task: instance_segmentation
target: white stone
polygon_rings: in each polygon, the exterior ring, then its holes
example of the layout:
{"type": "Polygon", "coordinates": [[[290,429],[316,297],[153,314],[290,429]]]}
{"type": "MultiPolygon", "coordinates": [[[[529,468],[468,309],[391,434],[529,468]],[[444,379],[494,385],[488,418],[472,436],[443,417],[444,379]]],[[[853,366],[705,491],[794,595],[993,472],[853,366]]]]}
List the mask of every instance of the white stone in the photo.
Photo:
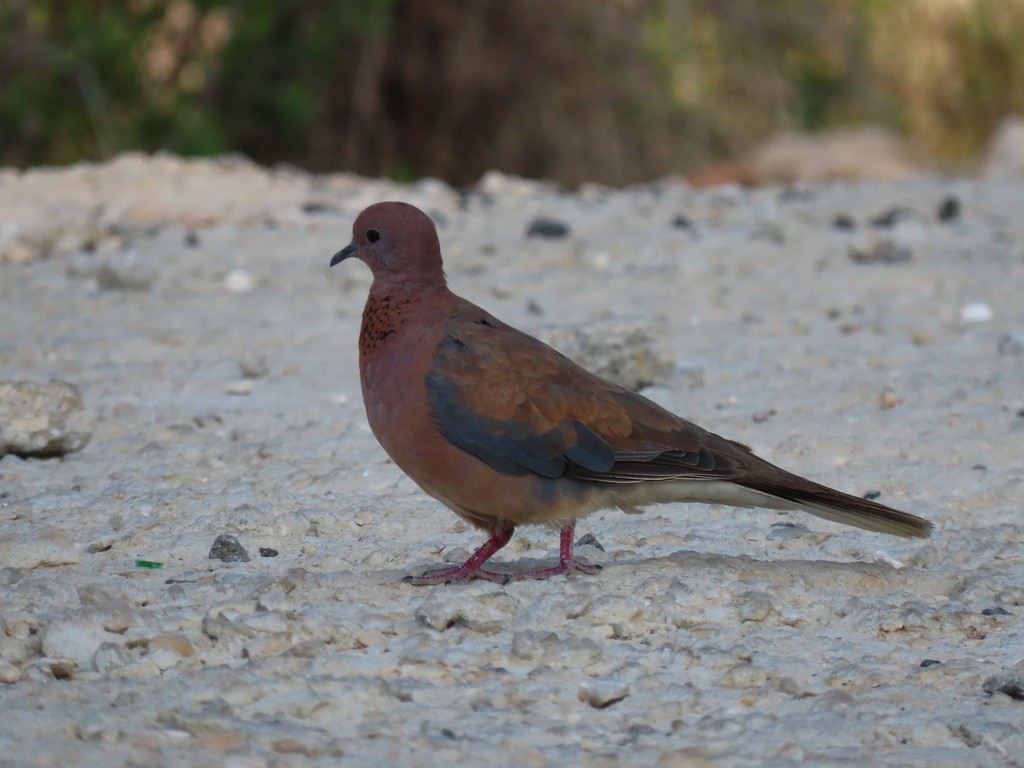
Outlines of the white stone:
{"type": "Polygon", "coordinates": [[[119,635],[107,632],[100,623],[78,617],[58,619],[47,625],[43,631],[42,650],[46,657],[71,660],[79,669],[94,669],[94,658],[101,645],[108,643],[123,645],[124,639],[119,635]]]}
{"type": "Polygon", "coordinates": [[[227,291],[231,293],[245,293],[251,291],[255,285],[255,280],[249,272],[243,269],[237,268],[228,272],[224,279],[224,286],[227,291]]]}
{"type": "Polygon", "coordinates": [[[963,322],[970,323],[977,323],[988,322],[992,320],[994,316],[993,311],[989,305],[983,302],[976,301],[967,303],[961,308],[960,317],[963,322]]]}

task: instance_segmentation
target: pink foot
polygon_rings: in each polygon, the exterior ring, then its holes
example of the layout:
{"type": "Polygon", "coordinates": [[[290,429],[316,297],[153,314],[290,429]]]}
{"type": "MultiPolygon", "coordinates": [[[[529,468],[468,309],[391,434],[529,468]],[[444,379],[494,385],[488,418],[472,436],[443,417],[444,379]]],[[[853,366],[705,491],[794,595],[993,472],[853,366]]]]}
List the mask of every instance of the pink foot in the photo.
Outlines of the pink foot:
{"type": "Polygon", "coordinates": [[[508,543],[514,533],[514,527],[506,530],[498,530],[462,565],[429,570],[418,576],[406,576],[402,581],[418,586],[448,583],[466,583],[476,578],[480,578],[502,584],[508,583],[510,576],[486,570],[481,567],[494,554],[508,543]]]}
{"type": "Polygon", "coordinates": [[[562,528],[560,534],[560,560],[558,566],[523,571],[509,575],[486,570],[482,566],[486,561],[509,542],[515,529],[501,530],[494,533],[464,564],[429,570],[418,576],[407,576],[402,581],[418,586],[457,583],[465,583],[478,578],[506,585],[511,580],[539,579],[540,580],[575,571],[590,575],[594,574],[601,570],[601,566],[583,563],[576,559],[573,553],[574,547],[574,523],[562,528]]]}
{"type": "Polygon", "coordinates": [[[573,552],[574,548],[574,524],[562,528],[560,535],[560,560],[559,565],[547,568],[522,571],[512,575],[514,580],[536,579],[540,580],[576,571],[592,576],[602,569],[600,565],[584,563],[576,559],[573,552]]]}

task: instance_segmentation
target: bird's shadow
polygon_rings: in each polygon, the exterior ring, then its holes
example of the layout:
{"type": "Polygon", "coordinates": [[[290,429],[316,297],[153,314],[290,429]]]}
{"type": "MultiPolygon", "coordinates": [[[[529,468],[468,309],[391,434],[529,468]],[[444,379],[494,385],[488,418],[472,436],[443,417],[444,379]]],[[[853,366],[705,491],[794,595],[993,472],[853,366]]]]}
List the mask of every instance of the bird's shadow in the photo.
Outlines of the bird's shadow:
{"type": "MultiPolygon", "coordinates": [[[[779,585],[796,584],[857,594],[905,589],[914,592],[924,591],[933,594],[950,594],[956,591],[958,582],[955,574],[945,574],[913,566],[898,568],[886,563],[816,559],[781,559],[759,558],[746,554],[725,554],[684,549],[666,555],[613,558],[613,554],[599,563],[601,570],[595,574],[574,573],[552,577],[547,581],[558,582],[580,581],[611,586],[627,581],[659,577],[693,579],[695,591],[701,579],[710,576],[738,581],[768,581],[779,585]]],[[[488,570],[509,575],[511,580],[505,585],[493,584],[496,589],[511,589],[529,579],[515,579],[518,573],[550,567],[557,562],[550,557],[492,561],[487,564],[488,570]]],[[[404,569],[391,569],[375,573],[381,583],[401,583],[406,577],[451,563],[421,562],[404,569]]]]}

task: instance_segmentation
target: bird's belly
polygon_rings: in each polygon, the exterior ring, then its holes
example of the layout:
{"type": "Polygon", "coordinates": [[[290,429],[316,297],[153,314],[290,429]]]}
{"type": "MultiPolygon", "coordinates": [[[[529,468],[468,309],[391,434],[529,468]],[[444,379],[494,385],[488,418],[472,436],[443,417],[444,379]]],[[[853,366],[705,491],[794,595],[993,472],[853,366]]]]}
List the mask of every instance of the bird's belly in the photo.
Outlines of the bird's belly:
{"type": "Polygon", "coordinates": [[[363,361],[361,374],[366,415],[373,434],[394,463],[426,492],[475,525],[491,530],[501,523],[563,525],[598,509],[615,504],[606,497],[603,484],[585,483],[569,477],[545,478],[529,472],[519,475],[503,473],[455,445],[446,438],[429,414],[421,377],[412,373],[400,363],[407,359],[397,348],[394,355],[378,357],[372,365],[363,361]]]}

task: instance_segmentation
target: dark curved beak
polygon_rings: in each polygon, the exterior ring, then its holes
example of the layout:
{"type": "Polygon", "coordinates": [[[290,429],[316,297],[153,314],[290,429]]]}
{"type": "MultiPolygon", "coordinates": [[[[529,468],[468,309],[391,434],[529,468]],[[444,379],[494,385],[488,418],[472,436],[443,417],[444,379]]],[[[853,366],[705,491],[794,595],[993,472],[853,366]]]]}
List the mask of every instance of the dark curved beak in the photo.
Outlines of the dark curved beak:
{"type": "Polygon", "coordinates": [[[357,243],[353,242],[335,254],[332,258],[329,266],[333,267],[337,264],[355,254],[359,247],[357,243]]]}

